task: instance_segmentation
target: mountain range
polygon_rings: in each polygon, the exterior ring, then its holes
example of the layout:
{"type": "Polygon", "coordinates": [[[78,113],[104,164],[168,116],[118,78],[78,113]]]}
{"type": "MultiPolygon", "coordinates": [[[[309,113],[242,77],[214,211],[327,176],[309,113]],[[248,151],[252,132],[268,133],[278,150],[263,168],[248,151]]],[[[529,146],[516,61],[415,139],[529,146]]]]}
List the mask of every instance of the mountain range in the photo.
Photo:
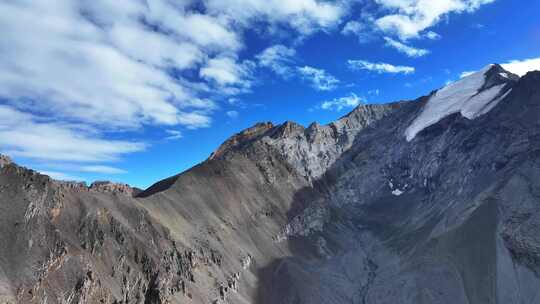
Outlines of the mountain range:
{"type": "Polygon", "coordinates": [[[110,182],[82,183],[59,181],[13,163],[8,156],[0,156],[0,303],[149,303],[366,304],[481,304],[491,303],[520,304],[540,303],[540,114],[540,71],[519,77],[494,64],[416,100],[362,105],[329,125],[312,124],[306,127],[289,121],[279,125],[260,123],[229,138],[205,161],[180,174],[158,182],[144,190],[110,182]]]}

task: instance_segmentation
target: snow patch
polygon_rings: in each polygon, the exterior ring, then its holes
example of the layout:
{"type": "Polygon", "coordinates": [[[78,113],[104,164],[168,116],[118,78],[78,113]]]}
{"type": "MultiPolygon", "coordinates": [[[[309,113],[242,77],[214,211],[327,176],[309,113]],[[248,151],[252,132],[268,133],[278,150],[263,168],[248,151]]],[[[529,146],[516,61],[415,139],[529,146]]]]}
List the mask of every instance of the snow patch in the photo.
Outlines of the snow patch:
{"type": "Polygon", "coordinates": [[[502,85],[495,86],[491,88],[481,92],[476,95],[472,97],[461,105],[461,115],[469,119],[473,119],[479,116],[482,110],[487,106],[498,96],[506,84],[500,84],[502,85]]]}
{"type": "Polygon", "coordinates": [[[411,141],[420,132],[424,129],[438,122],[448,116],[455,113],[459,113],[468,119],[473,119],[488,112],[501,100],[506,96],[506,94],[494,101],[506,84],[498,85],[486,90],[479,92],[484,85],[486,80],[485,74],[490,70],[493,65],[489,65],[478,72],[472,74],[446,86],[438,91],[429,99],[421,113],[405,131],[407,141],[411,141]]]}
{"type": "Polygon", "coordinates": [[[403,194],[405,192],[400,190],[400,189],[396,189],[392,191],[392,194],[396,196],[399,196],[403,194]]]}
{"type": "Polygon", "coordinates": [[[477,117],[483,115],[487,113],[492,109],[501,101],[511,92],[512,92],[512,89],[510,89],[501,96],[498,98],[492,101],[488,104],[481,110],[477,116],[477,117]]]}

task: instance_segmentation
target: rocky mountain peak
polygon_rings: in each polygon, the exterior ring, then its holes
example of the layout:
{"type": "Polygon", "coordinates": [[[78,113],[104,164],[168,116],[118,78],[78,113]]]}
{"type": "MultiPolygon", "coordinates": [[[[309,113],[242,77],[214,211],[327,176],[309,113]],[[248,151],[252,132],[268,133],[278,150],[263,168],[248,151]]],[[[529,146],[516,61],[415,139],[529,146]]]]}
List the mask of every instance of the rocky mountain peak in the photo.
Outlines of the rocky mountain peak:
{"type": "Polygon", "coordinates": [[[401,107],[400,102],[390,104],[364,104],[357,107],[349,113],[337,120],[326,125],[322,125],[317,122],[312,123],[307,128],[293,121],[288,121],[276,126],[269,122],[259,123],[234,135],[226,141],[211,155],[209,159],[218,159],[230,151],[240,149],[246,145],[255,141],[260,140],[266,144],[273,147],[288,160],[290,164],[309,180],[320,177],[334,162],[345,151],[352,145],[356,134],[392,111],[401,107]]]}
{"type": "Polygon", "coordinates": [[[309,180],[313,180],[320,177],[345,151],[351,147],[357,134],[362,130],[385,116],[393,110],[399,108],[399,104],[379,104],[361,105],[343,117],[326,125],[322,125],[317,122],[312,123],[306,128],[296,123],[288,121],[278,127],[276,131],[262,139],[268,144],[276,149],[282,155],[286,158],[289,163],[305,177],[309,180]]]}
{"type": "Polygon", "coordinates": [[[295,122],[291,121],[287,121],[282,124],[278,126],[276,132],[271,136],[276,137],[280,137],[284,138],[288,137],[295,136],[300,133],[304,132],[305,128],[301,125],[295,122]]]}
{"type": "Polygon", "coordinates": [[[446,117],[455,113],[459,113],[464,117],[471,120],[485,114],[491,110],[500,102],[512,91],[512,87],[517,83],[519,77],[503,69],[500,65],[494,64],[490,64],[479,71],[468,75],[455,82],[449,84],[433,93],[423,107],[422,111],[414,120],[410,126],[406,129],[405,134],[407,141],[413,140],[417,134],[426,128],[437,123],[446,117]]]}
{"type": "Polygon", "coordinates": [[[214,159],[218,158],[222,156],[227,152],[231,150],[239,147],[256,139],[260,137],[268,131],[275,127],[271,122],[261,122],[234,135],[225,141],[216,151],[212,153],[209,159],[214,159]]]}
{"type": "Polygon", "coordinates": [[[12,163],[12,161],[8,156],[0,154],[0,168],[4,168],[3,167],[12,163]]]}
{"type": "Polygon", "coordinates": [[[499,64],[491,64],[486,67],[477,73],[481,72],[485,70],[484,74],[486,77],[486,84],[491,87],[494,83],[501,82],[505,82],[509,80],[514,82],[519,80],[519,76],[510,72],[506,70],[499,64]]]}
{"type": "Polygon", "coordinates": [[[91,190],[106,193],[116,193],[125,194],[131,196],[137,195],[134,193],[134,189],[130,186],[126,184],[107,181],[96,181],[91,184],[89,188],[91,190]]]}
{"type": "Polygon", "coordinates": [[[75,192],[96,192],[110,194],[120,194],[128,196],[135,196],[141,192],[141,189],[134,188],[127,184],[111,182],[112,181],[94,181],[89,187],[86,182],[72,181],[65,181],[53,180],[54,183],[61,188],[64,189],[75,192]]]}

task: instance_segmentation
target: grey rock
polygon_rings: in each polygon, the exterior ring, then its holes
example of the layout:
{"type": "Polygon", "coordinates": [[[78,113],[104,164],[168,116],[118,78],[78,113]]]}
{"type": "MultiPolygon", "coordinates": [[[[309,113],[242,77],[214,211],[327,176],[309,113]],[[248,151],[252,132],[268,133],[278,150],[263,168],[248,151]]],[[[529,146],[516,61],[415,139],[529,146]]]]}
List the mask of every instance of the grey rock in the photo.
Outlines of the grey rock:
{"type": "Polygon", "coordinates": [[[0,154],[0,168],[4,168],[3,167],[12,163],[12,160],[7,156],[0,154]]]}

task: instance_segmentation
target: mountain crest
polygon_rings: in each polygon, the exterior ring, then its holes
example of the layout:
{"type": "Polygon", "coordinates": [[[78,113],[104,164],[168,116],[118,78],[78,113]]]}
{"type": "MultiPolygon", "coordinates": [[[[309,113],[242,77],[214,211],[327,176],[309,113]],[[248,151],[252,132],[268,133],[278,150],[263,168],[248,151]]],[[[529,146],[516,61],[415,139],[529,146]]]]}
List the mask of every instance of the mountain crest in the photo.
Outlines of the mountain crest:
{"type": "Polygon", "coordinates": [[[0,154],[0,168],[4,168],[3,167],[12,163],[12,160],[7,156],[0,154]]]}
{"type": "Polygon", "coordinates": [[[413,140],[418,133],[448,116],[455,113],[461,113],[462,116],[468,119],[474,119],[490,111],[510,93],[513,87],[519,79],[519,77],[505,70],[499,64],[490,64],[479,71],[466,76],[455,82],[451,83],[432,94],[423,108],[421,113],[415,119],[411,125],[406,129],[405,134],[407,141],[413,140]]]}
{"type": "Polygon", "coordinates": [[[213,152],[209,158],[210,160],[218,158],[222,156],[227,152],[235,148],[239,147],[260,137],[275,126],[270,122],[261,122],[234,135],[228,139],[221,145],[218,148],[215,152],[213,152]]]}

